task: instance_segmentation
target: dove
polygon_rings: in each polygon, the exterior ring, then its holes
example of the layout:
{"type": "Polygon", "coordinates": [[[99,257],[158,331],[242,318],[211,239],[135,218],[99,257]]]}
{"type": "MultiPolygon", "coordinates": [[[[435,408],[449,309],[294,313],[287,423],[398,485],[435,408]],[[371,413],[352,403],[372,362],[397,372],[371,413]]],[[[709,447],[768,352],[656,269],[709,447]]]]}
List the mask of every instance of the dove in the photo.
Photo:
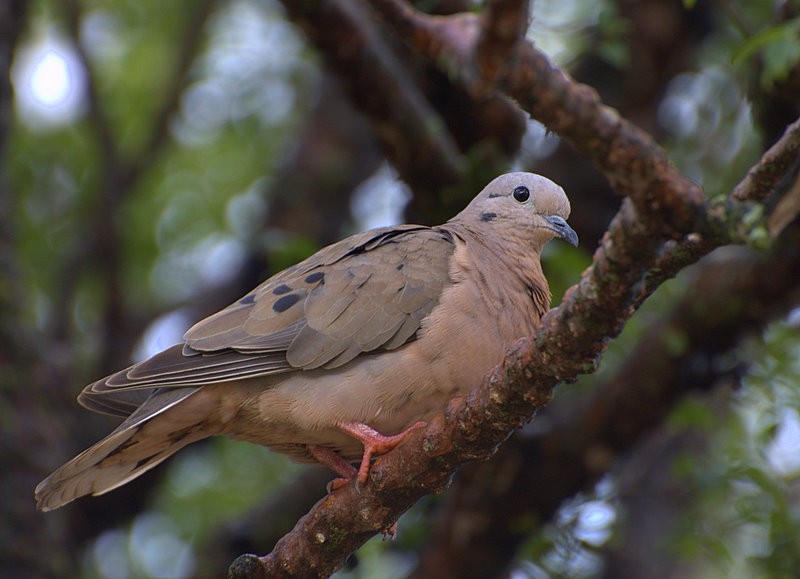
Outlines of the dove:
{"type": "Polygon", "coordinates": [[[299,462],[323,463],[346,480],[367,484],[371,458],[394,448],[444,408],[449,400],[478,387],[486,374],[502,361],[507,348],[518,338],[531,335],[550,304],[550,291],[540,263],[540,254],[547,241],[558,237],[577,247],[579,237],[567,223],[571,206],[561,187],[542,176],[516,171],[495,178],[457,215],[440,226],[402,225],[373,229],[347,238],[276,274],[233,304],[189,328],[183,342],[86,387],[77,400],[88,409],[125,418],[112,433],[56,470],[35,488],[37,508],[50,511],[83,496],[103,494],[129,482],[190,443],[218,434],[264,445],[299,462]]]}

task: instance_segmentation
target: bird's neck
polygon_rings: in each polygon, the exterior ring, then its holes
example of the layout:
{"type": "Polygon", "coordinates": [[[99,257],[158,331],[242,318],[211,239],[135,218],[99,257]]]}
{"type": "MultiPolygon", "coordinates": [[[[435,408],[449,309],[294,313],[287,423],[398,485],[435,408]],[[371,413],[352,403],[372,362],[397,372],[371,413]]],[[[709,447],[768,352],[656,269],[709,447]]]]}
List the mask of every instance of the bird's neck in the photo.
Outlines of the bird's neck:
{"type": "Polygon", "coordinates": [[[461,265],[473,271],[473,276],[487,301],[499,310],[506,308],[518,308],[529,313],[527,323],[536,324],[541,317],[550,307],[551,294],[541,266],[539,252],[522,243],[515,243],[515,239],[489,239],[461,226],[450,230],[469,251],[460,252],[466,262],[461,265]]]}

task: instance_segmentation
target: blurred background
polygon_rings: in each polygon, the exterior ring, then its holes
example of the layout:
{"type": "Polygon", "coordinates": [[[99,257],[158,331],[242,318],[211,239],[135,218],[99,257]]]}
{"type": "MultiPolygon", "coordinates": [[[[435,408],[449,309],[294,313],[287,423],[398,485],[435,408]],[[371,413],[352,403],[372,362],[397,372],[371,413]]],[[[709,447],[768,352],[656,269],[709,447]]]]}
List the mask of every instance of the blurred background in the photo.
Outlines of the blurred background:
{"type": "MultiPolygon", "coordinates": [[[[323,493],[330,472],[299,466],[262,448],[222,439],[194,445],[122,489],[45,514],[34,511],[33,488],[45,475],[113,429],[115,420],[80,409],[74,398],[85,384],[178,342],[187,327],[238,298],[268,276],[351,232],[403,221],[436,224],[455,214],[492,177],[511,168],[540,172],[565,186],[582,247],[550,244],[544,265],[557,303],[566,287],[576,282],[620,202],[591,164],[501,96],[471,97],[391,34],[366,3],[351,2],[352,31],[340,22],[336,2],[297,3],[268,0],[38,0],[0,0],[0,403],[0,575],[5,577],[164,578],[217,577],[241,552],[265,553],[323,493]]],[[[800,311],[745,334],[712,357],[699,353],[653,419],[630,427],[616,447],[589,436],[579,443],[564,433],[585,432],[579,401],[621,377],[632,351],[680,298],[687,284],[681,275],[662,287],[611,345],[597,373],[560,388],[556,401],[497,456],[488,475],[479,465],[463,468],[447,493],[423,500],[400,521],[397,541],[372,540],[353,557],[339,577],[797,577],[800,564],[800,311]],[[498,472],[531,468],[505,500],[519,516],[480,544],[484,565],[459,570],[453,560],[471,561],[448,537],[489,515],[480,506],[498,472]],[[536,470],[544,439],[556,461],[536,470]]],[[[714,197],[727,194],[800,109],[800,2],[793,0],[541,0],[533,3],[529,38],[562,67],[658,140],[681,170],[714,197]]],[[[444,13],[480,7],[480,3],[430,0],[416,3],[425,11],[444,13]]],[[[617,417],[621,424],[644,410],[633,399],[617,417]]]]}

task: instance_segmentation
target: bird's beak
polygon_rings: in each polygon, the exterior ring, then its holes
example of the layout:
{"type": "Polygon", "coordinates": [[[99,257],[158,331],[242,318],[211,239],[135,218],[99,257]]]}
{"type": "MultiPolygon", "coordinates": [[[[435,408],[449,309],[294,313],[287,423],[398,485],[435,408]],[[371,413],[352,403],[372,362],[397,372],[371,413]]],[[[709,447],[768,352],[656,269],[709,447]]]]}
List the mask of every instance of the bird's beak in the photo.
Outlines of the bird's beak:
{"type": "Polygon", "coordinates": [[[576,248],[579,242],[577,234],[567,223],[563,218],[554,215],[544,217],[549,224],[549,228],[557,234],[561,238],[576,248]]]}

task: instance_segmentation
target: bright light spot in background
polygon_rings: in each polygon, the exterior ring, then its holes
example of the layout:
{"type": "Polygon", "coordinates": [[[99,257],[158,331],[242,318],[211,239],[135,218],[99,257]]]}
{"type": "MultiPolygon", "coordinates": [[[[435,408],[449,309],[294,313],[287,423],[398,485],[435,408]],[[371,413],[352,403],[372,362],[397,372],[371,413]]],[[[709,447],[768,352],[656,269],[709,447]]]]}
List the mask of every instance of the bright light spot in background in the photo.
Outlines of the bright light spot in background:
{"type": "Polygon", "coordinates": [[[103,533],[95,542],[90,551],[88,566],[93,567],[92,575],[112,579],[127,579],[131,577],[149,577],[163,579],[182,579],[192,576],[195,570],[194,556],[188,544],[179,537],[178,530],[169,519],[161,515],[150,513],[145,513],[134,520],[129,533],[118,529],[103,533]]]}
{"type": "Polygon", "coordinates": [[[576,0],[538,0],[536,4],[536,15],[526,35],[557,64],[565,64],[572,60],[580,51],[589,36],[586,29],[597,24],[603,11],[607,9],[611,3],[604,0],[597,2],[580,2],[576,0]]]}
{"type": "Polygon", "coordinates": [[[794,475],[800,471],[800,455],[796,452],[800,442],[800,417],[795,409],[784,409],[781,416],[776,437],[767,448],[767,458],[774,472],[780,476],[789,477],[794,475]]]}
{"type": "Polygon", "coordinates": [[[397,178],[397,173],[385,162],[371,177],[366,180],[353,192],[351,206],[353,214],[358,224],[358,230],[398,224],[402,219],[404,209],[411,197],[408,187],[397,178]]]}
{"type": "Polygon", "coordinates": [[[136,362],[144,360],[181,341],[184,333],[193,322],[188,317],[187,313],[182,310],[176,310],[159,317],[148,326],[134,352],[133,358],[136,362]]]}
{"type": "Polygon", "coordinates": [[[96,539],[91,549],[91,559],[89,563],[94,569],[98,575],[108,579],[128,579],[131,575],[128,557],[127,535],[123,530],[116,529],[105,532],[96,539]]]}
{"type": "Polygon", "coordinates": [[[168,579],[180,579],[191,576],[194,570],[194,559],[190,547],[178,535],[178,530],[168,517],[153,513],[140,515],[135,519],[131,530],[129,548],[137,563],[142,566],[143,575],[148,577],[168,579]]]}
{"type": "MultiPolygon", "coordinates": [[[[529,119],[526,126],[526,131],[522,139],[520,152],[511,169],[517,171],[523,171],[527,170],[538,161],[546,158],[556,151],[560,142],[559,137],[553,133],[548,132],[545,126],[535,120],[529,119]]],[[[551,243],[548,247],[552,247],[551,243]]]]}
{"type": "Polygon", "coordinates": [[[595,500],[581,505],[578,517],[578,523],[575,533],[578,538],[587,543],[594,546],[601,546],[610,538],[611,528],[616,518],[616,513],[614,507],[605,501],[595,500]]]}
{"type": "Polygon", "coordinates": [[[20,50],[13,66],[12,75],[15,91],[15,102],[17,113],[22,121],[32,129],[37,130],[53,129],[73,122],[83,113],[85,106],[85,74],[72,47],[52,33],[46,32],[20,50]]]}
{"type": "Polygon", "coordinates": [[[30,85],[33,98],[48,107],[58,106],[68,97],[71,87],[67,64],[64,58],[55,52],[47,51],[32,69],[30,76],[30,85]]]}
{"type": "Polygon", "coordinates": [[[540,566],[532,562],[523,560],[518,563],[518,568],[511,570],[509,577],[512,579],[551,579],[551,575],[540,566]]]}

